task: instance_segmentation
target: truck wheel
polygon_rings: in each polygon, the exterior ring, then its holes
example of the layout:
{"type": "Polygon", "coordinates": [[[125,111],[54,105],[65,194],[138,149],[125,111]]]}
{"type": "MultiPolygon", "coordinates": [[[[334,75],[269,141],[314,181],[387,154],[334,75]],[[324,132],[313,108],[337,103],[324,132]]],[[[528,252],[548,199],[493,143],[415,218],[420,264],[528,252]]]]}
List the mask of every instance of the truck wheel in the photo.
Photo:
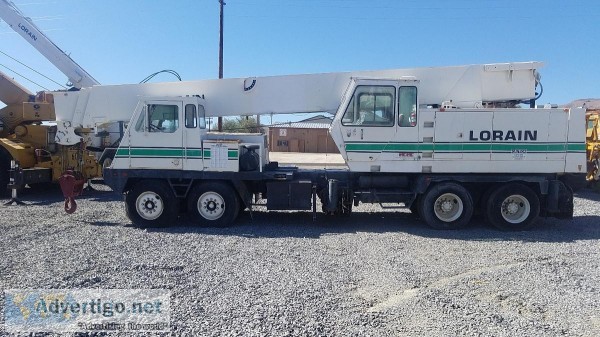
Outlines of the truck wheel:
{"type": "Polygon", "coordinates": [[[157,227],[166,226],[172,224],[178,215],[178,203],[171,189],[166,182],[158,180],[144,180],[137,183],[126,195],[126,213],[128,217],[134,224],[146,227],[157,227]]]}
{"type": "Polygon", "coordinates": [[[473,214],[473,202],[470,193],[461,185],[454,183],[445,182],[432,186],[421,199],[421,203],[419,208],[421,217],[428,225],[435,229],[457,229],[465,227],[469,222],[473,214]]]}
{"type": "Polygon", "coordinates": [[[8,196],[10,192],[7,188],[10,178],[10,168],[11,156],[2,148],[0,148],[0,197],[8,196]]]}
{"type": "Polygon", "coordinates": [[[538,196],[528,187],[524,185],[516,183],[512,183],[501,187],[490,195],[486,209],[486,215],[489,222],[498,229],[504,230],[515,231],[526,230],[532,227],[540,211],[540,204],[538,196]]]}
{"type": "Polygon", "coordinates": [[[229,185],[225,183],[212,181],[203,183],[195,186],[188,196],[188,210],[191,220],[201,226],[220,227],[230,226],[238,216],[240,208],[240,203],[236,191],[229,185]]]}

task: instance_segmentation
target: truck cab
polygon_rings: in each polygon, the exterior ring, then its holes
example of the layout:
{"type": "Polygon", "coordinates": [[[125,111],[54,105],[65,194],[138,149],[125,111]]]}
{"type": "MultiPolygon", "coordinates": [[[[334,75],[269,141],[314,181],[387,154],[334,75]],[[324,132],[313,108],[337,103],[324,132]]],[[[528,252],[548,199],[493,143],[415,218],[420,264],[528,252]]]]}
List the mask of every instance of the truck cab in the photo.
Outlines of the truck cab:
{"type": "Polygon", "coordinates": [[[208,133],[205,108],[206,102],[202,96],[185,96],[183,97],[160,97],[142,98],[138,103],[112,163],[112,168],[120,169],[203,171],[228,171],[233,172],[255,170],[262,170],[262,166],[268,161],[265,135],[253,134],[238,135],[227,133],[208,133]]]}
{"type": "Polygon", "coordinates": [[[584,130],[578,121],[583,119],[584,109],[537,109],[528,111],[517,106],[506,108],[481,107],[473,108],[457,108],[450,100],[434,105],[420,104],[420,80],[414,78],[376,79],[353,78],[330,128],[330,133],[351,171],[355,172],[460,174],[481,173],[509,173],[522,174],[534,172],[552,174],[559,172],[569,172],[584,173],[581,163],[585,149],[584,130]]]}

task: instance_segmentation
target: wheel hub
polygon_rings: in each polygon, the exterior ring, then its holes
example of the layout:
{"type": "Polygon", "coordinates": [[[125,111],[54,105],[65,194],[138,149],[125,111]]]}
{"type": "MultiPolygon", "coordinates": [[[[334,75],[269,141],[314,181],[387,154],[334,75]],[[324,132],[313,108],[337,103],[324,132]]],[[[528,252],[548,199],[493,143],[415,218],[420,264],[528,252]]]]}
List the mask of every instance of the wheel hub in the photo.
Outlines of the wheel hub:
{"type": "Polygon", "coordinates": [[[146,200],[144,205],[147,211],[151,212],[155,210],[156,205],[155,204],[152,200],[146,200]]]}
{"type": "Polygon", "coordinates": [[[442,212],[446,213],[451,211],[453,207],[453,203],[451,201],[447,200],[446,200],[442,202],[441,207],[442,212]]]}
{"type": "Polygon", "coordinates": [[[520,207],[522,207],[522,204],[519,204],[511,200],[506,207],[506,211],[507,213],[512,215],[516,214],[519,210],[520,207]]]}
{"type": "Polygon", "coordinates": [[[435,203],[434,208],[434,212],[437,218],[445,222],[451,222],[456,220],[462,215],[464,207],[462,201],[456,194],[450,193],[445,193],[438,197],[435,203]]]}
{"type": "Polygon", "coordinates": [[[220,218],[224,215],[226,205],[223,197],[219,194],[215,192],[206,192],[199,197],[197,205],[199,214],[203,217],[208,220],[216,220],[220,218]]]}
{"type": "Polygon", "coordinates": [[[502,216],[507,222],[515,224],[520,223],[526,220],[529,216],[531,212],[531,207],[529,202],[526,197],[519,195],[511,195],[504,199],[501,206],[502,216]]]}
{"type": "Polygon", "coordinates": [[[148,191],[149,192],[144,192],[139,195],[136,201],[136,208],[137,212],[143,219],[150,220],[155,220],[160,217],[164,209],[164,205],[161,197],[154,192],[148,191]]]}
{"type": "Polygon", "coordinates": [[[204,201],[204,205],[207,211],[213,213],[216,211],[219,206],[218,205],[216,201],[211,199],[205,202],[204,201]]]}

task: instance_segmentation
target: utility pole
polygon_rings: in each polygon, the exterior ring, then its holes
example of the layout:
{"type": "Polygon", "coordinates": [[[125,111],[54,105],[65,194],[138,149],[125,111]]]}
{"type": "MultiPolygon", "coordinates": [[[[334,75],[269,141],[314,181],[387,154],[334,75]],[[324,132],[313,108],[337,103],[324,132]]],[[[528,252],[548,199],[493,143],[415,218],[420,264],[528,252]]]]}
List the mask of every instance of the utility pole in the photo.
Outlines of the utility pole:
{"type": "MultiPolygon", "coordinates": [[[[219,49],[219,79],[223,79],[223,17],[224,7],[225,3],[224,0],[219,0],[220,8],[220,26],[219,49]]],[[[222,132],[223,117],[218,117],[218,132],[222,132]]]]}

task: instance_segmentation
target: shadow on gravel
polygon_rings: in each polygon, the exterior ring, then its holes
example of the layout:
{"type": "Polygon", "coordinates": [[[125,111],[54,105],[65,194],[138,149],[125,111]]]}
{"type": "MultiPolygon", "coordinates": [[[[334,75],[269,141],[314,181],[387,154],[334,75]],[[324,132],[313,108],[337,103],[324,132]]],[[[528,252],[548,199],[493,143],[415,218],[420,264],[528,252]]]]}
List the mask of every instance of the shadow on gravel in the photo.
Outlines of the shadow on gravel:
{"type": "Polygon", "coordinates": [[[587,188],[589,189],[583,189],[575,193],[576,198],[577,197],[582,198],[592,201],[596,201],[600,202],[600,191],[595,191],[592,189],[587,188]]]}
{"type": "Polygon", "coordinates": [[[206,235],[229,236],[238,236],[248,238],[278,238],[282,237],[315,238],[328,235],[360,233],[389,233],[400,232],[421,237],[454,240],[477,241],[509,241],[532,242],[572,242],[582,240],[600,240],[600,216],[584,216],[576,217],[572,220],[539,219],[537,225],[531,231],[515,232],[503,232],[490,227],[481,219],[475,219],[470,227],[461,230],[449,231],[431,229],[410,212],[361,212],[353,213],[350,217],[328,216],[321,213],[317,215],[317,220],[313,222],[311,212],[272,212],[253,212],[252,220],[248,212],[242,213],[234,226],[225,228],[207,228],[197,227],[184,219],[180,220],[181,227],[151,228],[146,230],[153,232],[184,233],[196,233],[206,235]]]}
{"type": "Polygon", "coordinates": [[[90,225],[104,227],[120,227],[124,224],[118,222],[114,222],[98,221],[85,221],[90,225]]]}
{"type": "MultiPolygon", "coordinates": [[[[445,231],[433,230],[411,213],[404,211],[355,212],[350,217],[328,216],[318,212],[316,222],[312,218],[312,212],[298,212],[254,211],[251,219],[249,212],[243,212],[234,226],[226,228],[203,228],[195,226],[184,218],[180,219],[180,226],[146,229],[153,232],[184,233],[196,233],[206,235],[229,235],[250,238],[274,238],[283,237],[318,238],[325,235],[348,234],[364,232],[369,233],[389,233],[400,232],[422,237],[454,240],[477,241],[514,241],[537,242],[572,242],[580,240],[600,240],[600,216],[579,216],[571,220],[539,219],[537,226],[532,231],[518,232],[502,232],[488,226],[481,217],[476,217],[469,228],[455,231],[445,231]]],[[[19,198],[30,205],[46,205],[63,202],[62,193],[57,183],[25,189],[19,192],[19,198]]],[[[87,191],[76,199],[97,202],[122,201],[122,197],[110,191],[96,191],[87,191]]],[[[590,189],[585,189],[578,192],[576,196],[587,200],[600,202],[600,194],[590,189]]],[[[101,221],[88,221],[91,225],[107,227],[122,226],[122,223],[101,221]]]]}
{"type": "MultiPolygon", "coordinates": [[[[31,187],[27,187],[19,191],[18,192],[18,198],[28,205],[40,206],[44,206],[64,201],[62,192],[58,184],[44,184],[42,185],[34,185],[31,187]]],[[[88,191],[83,190],[83,194],[75,198],[78,200],[87,200],[97,202],[117,201],[122,199],[122,197],[111,191],[94,190],[88,191]]],[[[2,204],[10,199],[7,198],[2,200],[1,199],[2,204]]]]}

